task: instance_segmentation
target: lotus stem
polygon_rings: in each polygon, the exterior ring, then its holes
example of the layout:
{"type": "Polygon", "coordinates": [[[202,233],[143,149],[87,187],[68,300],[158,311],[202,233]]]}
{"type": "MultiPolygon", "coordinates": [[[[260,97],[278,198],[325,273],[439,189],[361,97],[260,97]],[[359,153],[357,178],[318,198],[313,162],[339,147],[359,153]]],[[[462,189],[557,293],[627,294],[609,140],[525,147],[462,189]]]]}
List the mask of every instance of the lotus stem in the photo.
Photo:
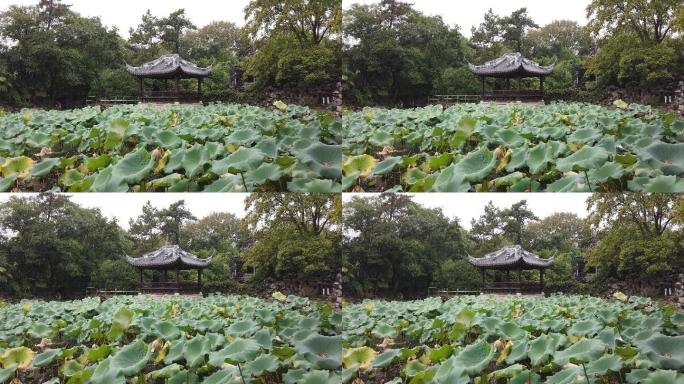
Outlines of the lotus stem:
{"type": "Polygon", "coordinates": [[[593,191],[591,187],[591,184],[589,180],[587,171],[586,170],[584,171],[586,182],[587,180],[587,185],[590,191],[590,192],[594,192],[593,191]]]}
{"type": "Polygon", "coordinates": [[[588,377],[587,371],[584,363],[581,364],[584,372],[585,378],[587,384],[590,384],[588,377]]]}
{"type": "Polygon", "coordinates": [[[245,192],[249,192],[247,190],[247,188],[244,176],[244,172],[240,172],[241,177],[243,185],[244,189],[245,187],[245,192]]]}
{"type": "Polygon", "coordinates": [[[241,368],[239,361],[237,364],[240,375],[241,380],[243,384],[246,384],[241,368]]]}

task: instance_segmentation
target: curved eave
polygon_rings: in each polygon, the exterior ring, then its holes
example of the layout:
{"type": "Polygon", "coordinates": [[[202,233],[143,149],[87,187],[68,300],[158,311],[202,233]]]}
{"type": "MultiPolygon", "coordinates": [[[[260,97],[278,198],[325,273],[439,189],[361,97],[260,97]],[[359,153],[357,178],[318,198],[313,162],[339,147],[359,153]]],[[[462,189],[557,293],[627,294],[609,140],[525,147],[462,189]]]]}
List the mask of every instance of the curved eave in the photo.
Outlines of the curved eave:
{"type": "Polygon", "coordinates": [[[553,258],[547,259],[531,260],[523,256],[512,261],[504,263],[487,260],[487,258],[475,258],[469,255],[469,260],[470,264],[478,268],[503,270],[512,269],[545,269],[553,265],[553,258]]]}
{"type": "Polygon", "coordinates": [[[546,66],[532,66],[524,63],[514,68],[503,70],[487,66],[486,65],[478,66],[468,63],[468,66],[471,72],[479,76],[504,78],[523,77],[537,77],[541,76],[543,77],[551,75],[555,67],[554,65],[546,66]]]}
{"type": "Polygon", "coordinates": [[[164,262],[156,262],[152,260],[147,260],[143,257],[139,258],[134,258],[127,255],[127,262],[134,267],[144,269],[166,270],[179,269],[203,269],[209,267],[212,259],[211,257],[204,259],[189,259],[183,256],[164,262]]]}
{"type": "Polygon", "coordinates": [[[202,68],[191,68],[177,67],[164,70],[157,69],[153,70],[144,67],[136,67],[126,64],[128,73],[137,77],[166,79],[179,77],[182,78],[200,78],[210,76],[212,72],[212,67],[202,68]]]}

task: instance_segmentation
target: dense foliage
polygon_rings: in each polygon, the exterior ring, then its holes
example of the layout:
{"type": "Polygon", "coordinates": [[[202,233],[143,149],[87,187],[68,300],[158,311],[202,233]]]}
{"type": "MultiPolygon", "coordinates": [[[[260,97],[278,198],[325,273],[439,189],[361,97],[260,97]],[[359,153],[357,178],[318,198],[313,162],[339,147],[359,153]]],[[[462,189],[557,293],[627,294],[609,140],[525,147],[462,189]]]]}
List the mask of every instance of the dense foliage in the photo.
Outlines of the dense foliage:
{"type": "Polygon", "coordinates": [[[278,190],[324,192],[340,191],[341,150],[338,141],[339,124],[331,115],[311,112],[307,107],[288,106],[280,102],[277,109],[270,111],[253,106],[213,104],[205,107],[185,106],[154,107],[138,106],[117,106],[102,111],[97,107],[66,111],[26,110],[0,118],[0,191],[13,190],[43,191],[53,189],[73,192],[176,191],[271,191],[278,190]]]}
{"type": "Polygon", "coordinates": [[[605,108],[597,105],[574,103],[556,103],[545,106],[510,105],[505,107],[467,104],[456,105],[445,109],[439,105],[415,109],[395,110],[368,108],[345,116],[342,129],[345,149],[343,189],[357,191],[387,190],[421,192],[514,191],[581,192],[614,191],[684,192],[684,143],[684,121],[676,118],[674,114],[663,114],[652,111],[651,107],[615,101],[616,108],[605,108]]]}
{"type": "Polygon", "coordinates": [[[254,269],[256,281],[270,279],[286,282],[292,286],[299,286],[304,282],[326,282],[330,284],[341,269],[341,227],[342,203],[340,194],[267,193],[269,194],[253,194],[245,200],[247,213],[243,222],[252,235],[255,243],[242,254],[246,266],[254,269]]]}
{"type": "MultiPolygon", "coordinates": [[[[265,91],[273,88],[301,92],[338,82],[340,78],[340,63],[341,1],[304,0],[283,2],[252,0],[245,10],[246,27],[241,28],[230,22],[218,20],[204,26],[196,26],[182,8],[164,16],[156,15],[149,10],[140,18],[140,24],[130,30],[126,40],[116,28],[103,26],[99,18],[85,18],[60,0],[36,0],[37,4],[28,6],[12,5],[0,10],[0,105],[20,106],[67,107],[83,106],[87,96],[114,97],[132,97],[138,94],[137,81],[126,72],[125,63],[140,65],[168,53],[179,53],[185,58],[201,66],[212,66],[213,74],[204,82],[205,98],[212,100],[257,100],[264,97],[265,91]]],[[[147,86],[160,91],[164,85],[162,81],[149,80],[147,86]]],[[[195,87],[194,81],[183,81],[181,87],[195,87]]]]}
{"type": "MultiPolygon", "coordinates": [[[[555,71],[546,81],[545,88],[552,99],[579,98],[581,102],[604,97],[608,88],[628,88],[646,91],[667,85],[684,77],[684,42],[680,35],[684,28],[684,6],[677,0],[640,1],[634,0],[592,0],[587,8],[588,25],[584,28],[575,21],[559,19],[541,27],[529,15],[526,8],[521,8],[508,15],[500,15],[489,9],[482,22],[470,31],[470,37],[463,36],[458,26],[448,26],[439,16],[427,16],[413,8],[411,3],[394,0],[385,0],[369,5],[353,4],[344,14],[343,76],[345,83],[345,101],[352,105],[423,106],[429,96],[449,94],[478,95],[480,90],[478,78],[469,71],[467,63],[481,64],[511,52],[520,52],[526,57],[545,65],[555,64],[555,71]]],[[[505,89],[511,85],[502,79],[488,79],[487,88],[505,89]]],[[[522,89],[537,89],[537,79],[522,79],[522,89]]],[[[655,91],[653,101],[662,102],[655,91]]]]}
{"type": "Polygon", "coordinates": [[[102,302],[96,298],[67,302],[27,301],[0,309],[0,382],[17,379],[24,383],[94,383],[110,384],[163,382],[168,383],[335,383],[348,382],[355,369],[342,369],[343,340],[340,334],[342,315],[326,305],[312,303],[306,298],[276,294],[277,301],[267,301],[245,296],[210,296],[206,298],[185,298],[117,297],[102,302]]]}
{"type": "Polygon", "coordinates": [[[588,296],[552,296],[547,298],[475,296],[462,296],[444,302],[438,298],[407,302],[366,301],[345,308],[343,312],[343,333],[348,347],[345,364],[354,367],[359,378],[366,383],[488,383],[492,382],[529,383],[678,383],[684,381],[684,375],[680,372],[684,366],[684,314],[674,312],[672,307],[661,307],[649,299],[638,297],[627,298],[618,294],[620,301],[610,301],[588,296]]]}

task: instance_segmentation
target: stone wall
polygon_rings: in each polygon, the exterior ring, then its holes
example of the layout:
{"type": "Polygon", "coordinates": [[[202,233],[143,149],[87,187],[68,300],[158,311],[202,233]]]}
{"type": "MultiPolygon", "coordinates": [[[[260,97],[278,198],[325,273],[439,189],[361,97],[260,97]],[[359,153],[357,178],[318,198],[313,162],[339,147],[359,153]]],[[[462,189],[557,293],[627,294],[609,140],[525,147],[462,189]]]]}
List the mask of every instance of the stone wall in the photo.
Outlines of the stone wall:
{"type": "Polygon", "coordinates": [[[684,117],[684,80],[678,80],[653,88],[636,87],[618,88],[607,88],[605,94],[605,102],[610,103],[615,100],[620,99],[632,103],[636,103],[648,105],[656,105],[665,109],[675,111],[684,117]]]}
{"type": "Polygon", "coordinates": [[[290,104],[292,103],[300,105],[305,105],[318,110],[324,109],[333,113],[337,116],[341,118],[342,108],[342,87],[341,82],[337,82],[300,92],[283,89],[271,89],[267,90],[267,98],[261,104],[266,107],[272,106],[273,102],[280,100],[290,104]]]}
{"type": "Polygon", "coordinates": [[[678,305],[682,309],[684,309],[684,271],[679,272],[681,273],[676,274],[676,281],[674,282],[674,286],[672,294],[672,298],[678,305]]]}

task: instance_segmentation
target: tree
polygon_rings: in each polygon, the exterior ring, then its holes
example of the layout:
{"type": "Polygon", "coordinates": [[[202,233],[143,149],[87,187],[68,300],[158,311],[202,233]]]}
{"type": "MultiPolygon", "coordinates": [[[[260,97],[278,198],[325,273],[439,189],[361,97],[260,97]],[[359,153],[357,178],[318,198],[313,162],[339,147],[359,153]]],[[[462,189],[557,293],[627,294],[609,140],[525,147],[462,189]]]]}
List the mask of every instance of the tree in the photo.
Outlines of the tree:
{"type": "Polygon", "coordinates": [[[279,35],[283,33],[292,34],[302,47],[321,44],[328,36],[342,33],[342,3],[337,0],[252,0],[245,9],[245,16],[246,22],[245,30],[252,35],[253,39],[258,40],[264,35],[266,40],[271,36],[279,35]]]}
{"type": "Polygon", "coordinates": [[[185,31],[190,30],[197,30],[197,27],[186,17],[184,9],[180,9],[173,12],[168,16],[159,20],[158,23],[161,41],[170,46],[174,53],[180,54],[181,50],[181,44],[185,31]]]}
{"type": "Polygon", "coordinates": [[[181,244],[181,236],[182,228],[185,222],[198,220],[186,207],[184,200],[179,200],[168,207],[157,212],[158,220],[157,222],[161,233],[170,243],[178,245],[181,244]]]}
{"type": "Polygon", "coordinates": [[[528,28],[539,28],[539,26],[528,16],[526,8],[520,8],[507,17],[504,17],[499,20],[501,27],[501,35],[505,44],[510,48],[515,50],[518,52],[523,52],[523,42],[528,28]]]}
{"type": "Polygon", "coordinates": [[[340,271],[341,207],[341,196],[332,194],[267,193],[269,194],[252,194],[244,200],[247,213],[243,223],[251,232],[254,242],[242,254],[246,266],[254,268],[259,279],[277,278],[305,284],[321,279],[327,281],[334,279],[334,275],[340,271]]]}
{"type": "Polygon", "coordinates": [[[0,240],[0,259],[4,257],[6,265],[0,265],[13,279],[10,286],[3,286],[2,292],[21,296],[42,295],[70,296],[81,295],[97,273],[100,264],[106,260],[123,260],[124,250],[127,245],[123,232],[115,221],[104,218],[97,209],[87,209],[74,204],[65,195],[41,194],[34,197],[12,197],[7,202],[0,204],[0,225],[10,236],[0,240]]]}
{"type": "Polygon", "coordinates": [[[597,241],[585,254],[589,266],[597,267],[597,281],[610,279],[631,280],[636,284],[648,278],[673,272],[684,266],[681,245],[681,233],[673,231],[672,226],[680,220],[679,213],[684,202],[681,196],[674,194],[657,194],[632,193],[628,194],[593,194],[586,204],[590,214],[587,220],[596,234],[597,241]]]}
{"type": "Polygon", "coordinates": [[[627,32],[633,33],[644,43],[648,42],[657,44],[663,42],[674,29],[675,16],[684,6],[680,0],[654,0],[650,1],[638,0],[593,0],[587,8],[587,16],[590,20],[588,27],[591,32],[597,36],[601,35],[614,36],[627,32]]]}
{"type": "Polygon", "coordinates": [[[514,244],[523,245],[523,235],[527,222],[540,220],[527,206],[526,199],[513,204],[510,208],[501,211],[502,221],[502,228],[505,235],[516,243],[514,244]]]}

